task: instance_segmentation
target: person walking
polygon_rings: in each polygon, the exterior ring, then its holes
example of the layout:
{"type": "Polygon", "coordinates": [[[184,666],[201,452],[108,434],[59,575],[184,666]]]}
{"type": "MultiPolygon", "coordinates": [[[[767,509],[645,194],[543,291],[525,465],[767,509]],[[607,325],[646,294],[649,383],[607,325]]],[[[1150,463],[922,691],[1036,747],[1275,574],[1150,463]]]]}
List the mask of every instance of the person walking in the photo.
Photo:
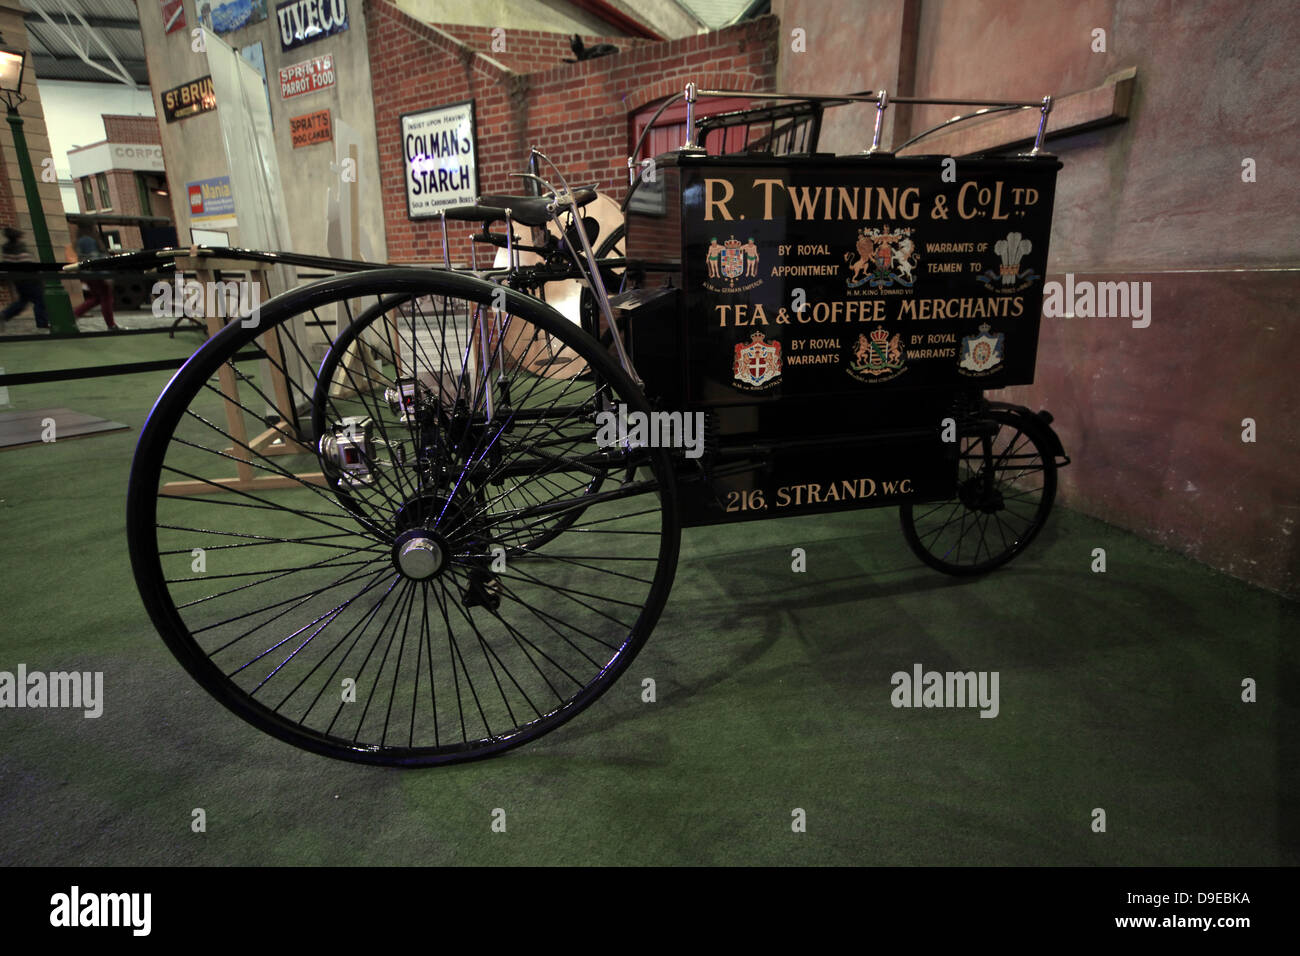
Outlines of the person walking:
{"type": "MultiPolygon", "coordinates": [[[[98,304],[101,308],[106,325],[109,330],[120,330],[114,319],[113,306],[114,299],[111,281],[103,279],[83,279],[84,284],[88,287],[89,293],[74,311],[74,316],[80,317],[98,304]]],[[[92,226],[82,226],[76,244],[76,251],[79,260],[93,259],[102,255],[105,250],[92,226]]]]}
{"type": "MultiPolygon", "coordinates": [[[[16,299],[0,313],[0,321],[7,321],[24,310],[28,303],[32,305],[37,329],[49,330],[49,323],[44,298],[43,281],[32,276],[24,278],[16,277],[12,280],[16,295],[16,299]]],[[[23,240],[23,231],[12,226],[4,228],[5,242],[0,248],[0,261],[8,263],[31,262],[35,261],[23,240]]]]}

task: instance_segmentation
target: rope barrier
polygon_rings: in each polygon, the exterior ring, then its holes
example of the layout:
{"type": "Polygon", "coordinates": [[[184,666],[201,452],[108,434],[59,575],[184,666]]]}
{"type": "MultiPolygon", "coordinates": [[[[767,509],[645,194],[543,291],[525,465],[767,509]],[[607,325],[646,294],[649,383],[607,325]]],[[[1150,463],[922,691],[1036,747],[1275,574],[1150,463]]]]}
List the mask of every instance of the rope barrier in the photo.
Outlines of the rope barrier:
{"type": "MultiPolygon", "coordinates": [[[[52,382],[179,369],[192,357],[186,356],[181,358],[111,365],[58,369],[41,372],[15,373],[0,375],[0,387],[37,384],[52,382]]],[[[261,348],[241,352],[232,357],[231,361],[249,361],[268,357],[261,348]]]]}

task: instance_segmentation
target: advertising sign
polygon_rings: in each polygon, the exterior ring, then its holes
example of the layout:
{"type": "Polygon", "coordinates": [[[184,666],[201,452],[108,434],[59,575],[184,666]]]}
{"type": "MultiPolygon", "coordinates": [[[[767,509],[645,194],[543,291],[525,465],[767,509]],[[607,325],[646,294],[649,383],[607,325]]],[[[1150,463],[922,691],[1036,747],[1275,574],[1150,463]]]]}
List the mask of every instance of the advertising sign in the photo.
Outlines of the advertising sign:
{"type": "Polygon", "coordinates": [[[349,24],[346,0],[289,0],[276,6],[277,17],[281,47],[284,52],[348,29],[349,24]]]}
{"type": "Polygon", "coordinates": [[[401,133],[404,153],[408,219],[432,218],[449,206],[472,203],[478,195],[476,133],[474,103],[470,100],[401,116],[401,133]]]}
{"type": "Polygon", "coordinates": [[[258,22],[264,21],[267,17],[266,0],[213,0],[210,13],[213,31],[218,34],[226,34],[258,22]]]}
{"type": "Polygon", "coordinates": [[[317,92],[334,86],[336,79],[333,54],[325,55],[278,69],[281,97],[285,99],[317,92]]]}
{"type": "Polygon", "coordinates": [[[715,395],[717,403],[736,404],[860,394],[919,387],[1000,387],[1033,382],[1057,162],[969,161],[952,184],[914,165],[842,161],[709,169],[681,169],[691,358],[697,377],[692,391],[715,395]]]}
{"type": "Polygon", "coordinates": [[[216,228],[236,226],[234,199],[229,175],[186,183],[186,188],[189,201],[191,225],[203,228],[216,228]]]}
{"type": "Polygon", "coordinates": [[[313,145],[330,141],[332,137],[332,130],[330,110],[326,109],[295,117],[290,118],[290,128],[293,148],[313,145]]]}
{"type": "Polygon", "coordinates": [[[164,34],[169,34],[186,27],[186,21],[183,0],[160,0],[161,4],[164,34]]]}
{"type": "Polygon", "coordinates": [[[161,95],[163,110],[167,123],[173,123],[207,111],[215,110],[217,105],[211,77],[207,75],[165,91],[161,95]]]}

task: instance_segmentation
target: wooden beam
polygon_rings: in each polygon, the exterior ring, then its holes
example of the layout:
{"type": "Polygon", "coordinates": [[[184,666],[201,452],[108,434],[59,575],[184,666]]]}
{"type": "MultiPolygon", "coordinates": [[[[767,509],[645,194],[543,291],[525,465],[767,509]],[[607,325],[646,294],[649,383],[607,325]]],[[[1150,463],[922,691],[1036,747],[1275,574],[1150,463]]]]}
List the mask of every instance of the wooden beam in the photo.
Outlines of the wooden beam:
{"type": "MultiPolygon", "coordinates": [[[[949,131],[937,133],[909,147],[898,155],[923,155],[966,156],[1011,149],[1020,145],[1028,146],[1033,143],[1041,115],[1039,111],[1023,110],[1018,112],[999,114],[984,121],[974,120],[953,126],[949,131]]],[[[1044,141],[1076,134],[1093,129],[1124,122],[1128,119],[1138,68],[1130,67],[1108,77],[1102,85],[1091,89],[1064,95],[1053,102],[1044,141]]]]}
{"type": "MultiPolygon", "coordinates": [[[[300,454],[315,454],[315,450],[295,437],[291,427],[282,420],[252,439],[248,444],[251,450],[266,456],[300,454]]],[[[224,453],[236,458],[244,450],[229,446],[224,449],[224,453]]]]}
{"type": "Polygon", "coordinates": [[[290,488],[301,488],[304,483],[328,488],[327,480],[322,473],[306,473],[289,476],[262,476],[246,479],[238,477],[232,478],[218,478],[207,481],[186,480],[165,483],[160,490],[162,494],[181,496],[191,496],[217,493],[229,489],[245,491],[272,490],[290,488]]]}

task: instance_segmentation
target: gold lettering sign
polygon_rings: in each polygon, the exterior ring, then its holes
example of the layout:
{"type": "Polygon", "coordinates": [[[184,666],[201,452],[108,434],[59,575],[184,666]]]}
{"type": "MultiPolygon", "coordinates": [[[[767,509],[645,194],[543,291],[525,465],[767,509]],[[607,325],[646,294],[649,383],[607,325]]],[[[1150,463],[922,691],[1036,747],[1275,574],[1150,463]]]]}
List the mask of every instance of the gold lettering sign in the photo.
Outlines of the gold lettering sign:
{"type": "Polygon", "coordinates": [[[723,508],[726,513],[734,513],[785,509],[911,494],[915,491],[912,478],[876,479],[860,477],[826,482],[809,482],[778,487],[770,503],[762,489],[726,491],[723,508]]]}
{"type": "MultiPolygon", "coordinates": [[[[799,221],[853,221],[884,220],[898,222],[913,222],[920,219],[947,221],[954,209],[959,220],[979,218],[994,222],[1006,220],[1037,204],[1040,197],[1039,191],[1031,188],[1009,187],[1000,179],[987,186],[970,180],[940,192],[928,209],[922,205],[920,187],[891,185],[815,186],[792,185],[779,178],[755,177],[749,187],[761,196],[762,220],[785,219],[799,221]]],[[[736,221],[738,217],[730,207],[736,199],[737,186],[729,179],[704,177],[703,221],[736,221]]]]}
{"type": "Polygon", "coordinates": [[[169,124],[216,108],[216,99],[211,76],[209,75],[165,91],[161,95],[164,114],[169,124]]]}

